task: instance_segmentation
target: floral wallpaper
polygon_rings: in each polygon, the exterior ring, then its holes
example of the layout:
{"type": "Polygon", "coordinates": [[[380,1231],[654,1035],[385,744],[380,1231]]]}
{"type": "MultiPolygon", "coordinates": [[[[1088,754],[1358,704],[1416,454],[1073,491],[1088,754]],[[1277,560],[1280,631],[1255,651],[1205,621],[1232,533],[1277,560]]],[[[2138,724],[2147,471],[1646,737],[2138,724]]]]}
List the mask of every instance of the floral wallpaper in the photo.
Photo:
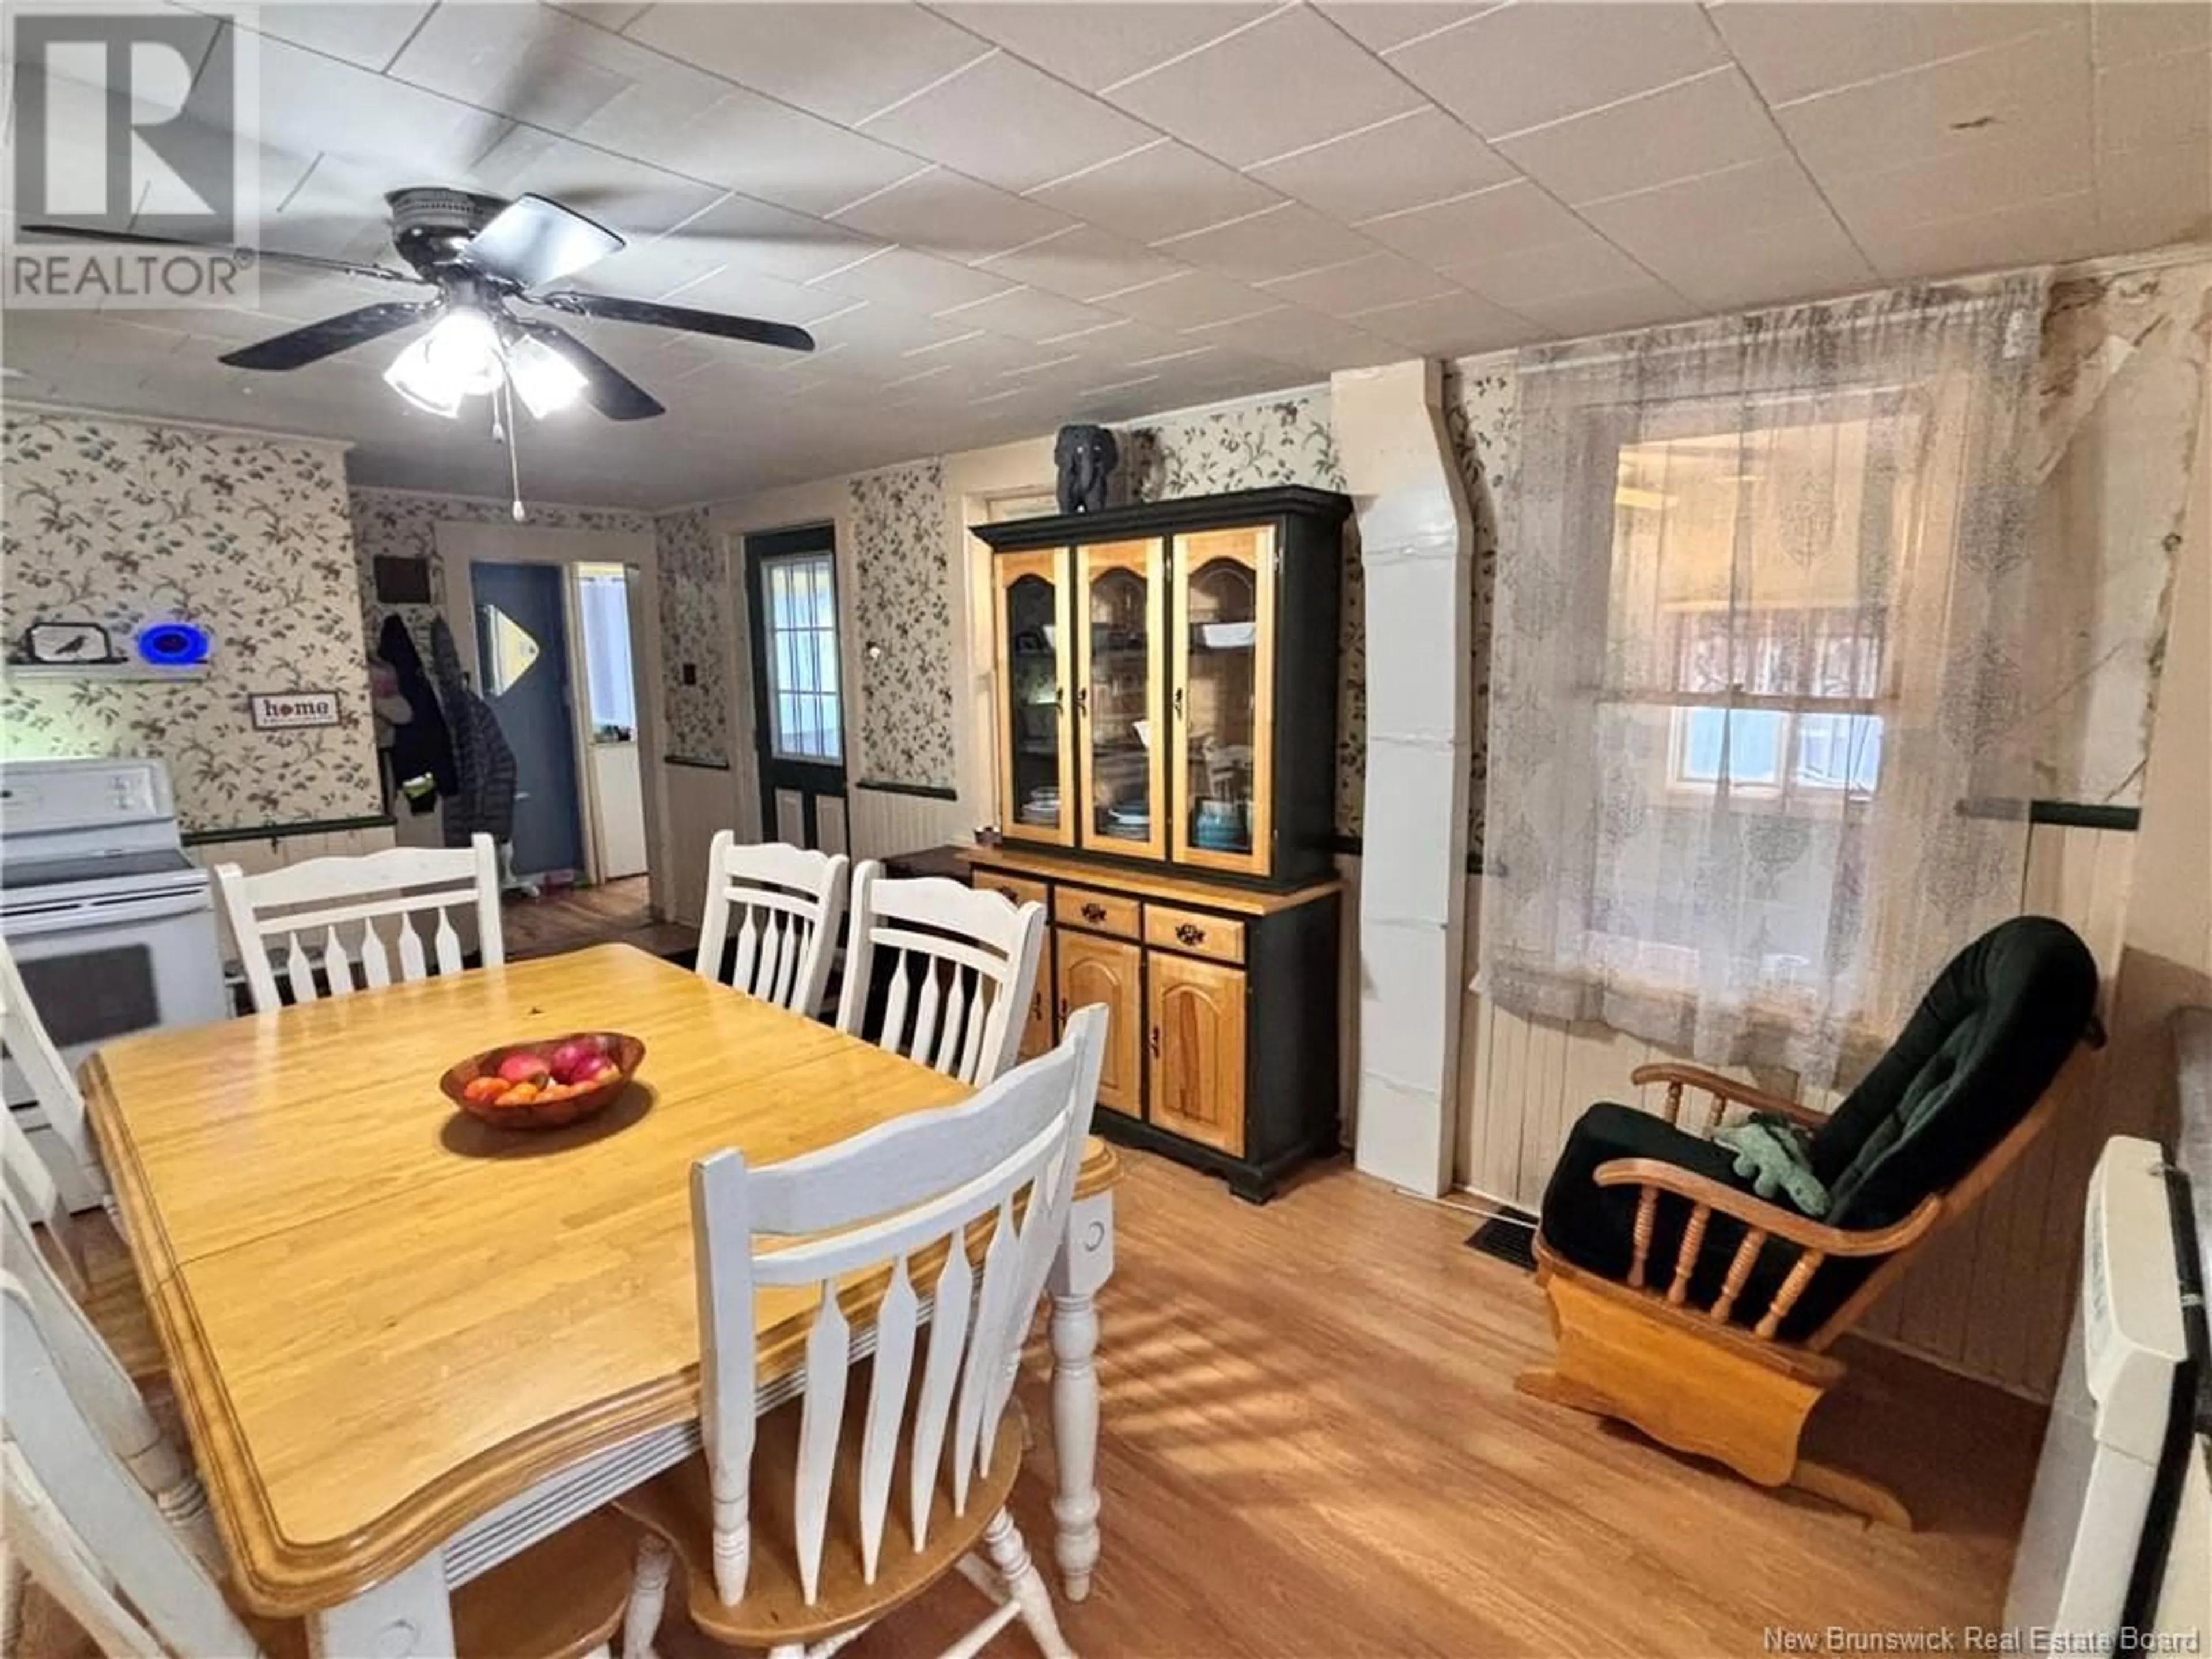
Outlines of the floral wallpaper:
{"type": "Polygon", "coordinates": [[[724,617],[725,567],[703,507],[658,516],[653,522],[656,539],[665,694],[663,741],[669,757],[723,765],[729,764],[728,714],[731,696],[730,627],[724,617]]]}
{"type": "Polygon", "coordinates": [[[103,624],[121,648],[144,621],[178,618],[206,627],[215,643],[204,678],[166,681],[33,679],[10,675],[0,708],[0,752],[12,758],[143,754],[167,763],[182,825],[188,833],[369,816],[380,811],[341,451],[327,446],[101,417],[18,412],[0,422],[0,469],[4,469],[5,529],[0,535],[0,635],[12,651],[36,620],[92,620],[103,624]],[[249,719],[248,693],[291,690],[335,690],[342,710],[339,726],[289,732],[258,732],[249,719]]]}
{"type": "Polygon", "coordinates": [[[1469,855],[1479,861],[1483,853],[1489,750],[1490,663],[1494,593],[1500,543],[1499,504],[1507,500],[1518,453],[1518,396],[1515,362],[1510,355],[1448,362],[1443,374],[1443,410],[1449,438],[1462,476],[1474,519],[1471,750],[1469,855]]]}
{"type": "Polygon", "coordinates": [[[942,461],[930,459],[858,476],[851,479],[854,592],[847,607],[859,652],[861,705],[856,780],[946,788],[956,787],[957,769],[952,732],[954,616],[942,461]]]}

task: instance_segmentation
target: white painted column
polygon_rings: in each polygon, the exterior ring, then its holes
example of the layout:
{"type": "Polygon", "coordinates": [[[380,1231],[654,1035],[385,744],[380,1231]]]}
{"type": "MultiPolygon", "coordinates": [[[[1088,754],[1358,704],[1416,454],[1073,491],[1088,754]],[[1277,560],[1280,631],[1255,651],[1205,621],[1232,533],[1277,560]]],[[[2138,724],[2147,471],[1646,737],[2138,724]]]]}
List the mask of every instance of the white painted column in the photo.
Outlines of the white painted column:
{"type": "Polygon", "coordinates": [[[1360,1022],[1355,1162],[1361,1170],[1427,1195],[1443,1194],[1451,1181],[1455,1122],[1472,728],[1470,672],[1473,520],[1441,413],[1441,365],[1419,361],[1334,374],[1332,385],[1332,422],[1360,534],[1367,636],[1365,805],[1359,902],[1360,1022]]]}

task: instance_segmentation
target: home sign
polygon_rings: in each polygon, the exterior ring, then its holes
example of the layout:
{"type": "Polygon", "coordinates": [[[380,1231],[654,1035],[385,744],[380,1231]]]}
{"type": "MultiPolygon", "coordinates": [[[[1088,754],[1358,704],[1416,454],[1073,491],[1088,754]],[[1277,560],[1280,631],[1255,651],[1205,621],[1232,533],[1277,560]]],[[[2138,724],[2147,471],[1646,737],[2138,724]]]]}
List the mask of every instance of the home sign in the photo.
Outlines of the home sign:
{"type": "Polygon", "coordinates": [[[336,726],[340,722],[339,700],[336,692],[321,690],[250,693],[251,720],[255,729],[268,731],[336,726]]]}

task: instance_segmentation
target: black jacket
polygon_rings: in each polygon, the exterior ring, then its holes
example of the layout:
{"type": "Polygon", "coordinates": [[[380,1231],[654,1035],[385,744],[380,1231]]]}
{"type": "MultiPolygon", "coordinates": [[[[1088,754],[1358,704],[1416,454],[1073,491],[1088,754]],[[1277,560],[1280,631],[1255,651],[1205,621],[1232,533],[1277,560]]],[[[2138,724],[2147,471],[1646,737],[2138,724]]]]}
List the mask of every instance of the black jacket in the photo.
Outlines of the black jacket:
{"type": "Polygon", "coordinates": [[[394,787],[427,773],[435,781],[435,793],[410,799],[412,811],[419,814],[431,811],[439,794],[452,796],[459,789],[459,779],[448,725],[415,643],[403,619],[397,614],[387,616],[379,635],[378,653],[396,672],[398,690],[413,712],[409,722],[394,726],[391,757],[394,787]]]}

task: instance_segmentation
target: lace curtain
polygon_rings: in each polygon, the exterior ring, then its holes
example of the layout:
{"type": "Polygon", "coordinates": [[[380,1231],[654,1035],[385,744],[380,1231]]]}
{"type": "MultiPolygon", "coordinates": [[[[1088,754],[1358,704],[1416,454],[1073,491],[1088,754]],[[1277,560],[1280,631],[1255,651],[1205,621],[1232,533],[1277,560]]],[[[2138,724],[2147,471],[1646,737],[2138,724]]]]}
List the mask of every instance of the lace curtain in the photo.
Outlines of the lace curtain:
{"type": "Polygon", "coordinates": [[[1781,1065],[1825,1087],[1893,1035],[1948,954],[2018,904],[2027,833],[2025,754],[2014,740],[2027,675],[2028,461],[2045,278],[2023,276],[1983,286],[1911,290],[1523,353],[1520,461],[1497,580],[1479,989],[1523,1015],[1601,1023],[1711,1064],[1781,1065]]]}

